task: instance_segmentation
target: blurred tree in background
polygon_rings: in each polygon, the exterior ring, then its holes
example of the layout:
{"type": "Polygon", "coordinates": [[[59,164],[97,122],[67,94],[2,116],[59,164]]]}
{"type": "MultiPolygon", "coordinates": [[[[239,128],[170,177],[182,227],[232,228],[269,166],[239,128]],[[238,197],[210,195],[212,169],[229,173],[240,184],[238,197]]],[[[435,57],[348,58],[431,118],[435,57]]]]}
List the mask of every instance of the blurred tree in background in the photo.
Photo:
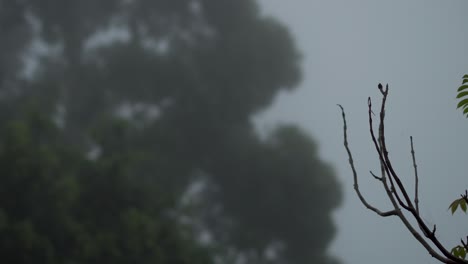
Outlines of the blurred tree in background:
{"type": "Polygon", "coordinates": [[[331,167],[319,159],[317,145],[297,127],[282,125],[264,139],[256,133],[252,118],[258,111],[266,109],[280,89],[293,89],[300,82],[299,54],[287,29],[271,17],[263,16],[254,0],[81,0],[0,0],[0,27],[3,34],[0,50],[0,250],[8,263],[231,263],[239,261],[250,263],[336,263],[325,251],[335,232],[330,213],[340,203],[341,193],[331,167]]]}

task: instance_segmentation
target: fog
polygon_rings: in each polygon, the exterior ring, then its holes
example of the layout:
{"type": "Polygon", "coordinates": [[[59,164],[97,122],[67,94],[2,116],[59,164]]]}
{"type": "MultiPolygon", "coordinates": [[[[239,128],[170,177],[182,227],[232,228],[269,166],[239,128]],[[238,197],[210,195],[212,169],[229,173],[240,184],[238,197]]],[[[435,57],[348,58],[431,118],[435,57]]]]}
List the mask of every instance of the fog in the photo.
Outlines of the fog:
{"type": "Polygon", "coordinates": [[[465,234],[457,230],[466,230],[466,215],[459,213],[452,216],[447,206],[466,189],[466,151],[468,144],[465,138],[468,122],[456,107],[456,90],[468,68],[468,33],[466,29],[468,18],[464,12],[468,7],[468,1],[292,1],[266,0],[261,1],[264,12],[278,17],[290,27],[305,58],[303,62],[305,77],[298,90],[278,96],[273,107],[257,119],[261,129],[267,129],[278,120],[298,123],[320,141],[320,152],[325,160],[333,164],[343,185],[344,203],[334,214],[334,219],[338,225],[338,235],[329,250],[347,263],[437,263],[411,235],[396,218],[383,219],[365,208],[359,201],[353,189],[351,172],[342,142],[342,122],[337,104],[342,104],[347,113],[350,145],[353,152],[360,179],[361,190],[370,202],[381,208],[391,208],[380,185],[376,185],[368,170],[378,171],[378,160],[370,138],[367,120],[367,96],[372,97],[375,107],[380,101],[377,83],[389,84],[390,91],[387,106],[387,140],[390,150],[390,156],[402,177],[412,187],[413,177],[409,137],[413,135],[419,172],[422,215],[429,224],[437,224],[437,233],[441,240],[451,247],[456,245],[465,234]]]}
{"type": "Polygon", "coordinates": [[[466,158],[468,121],[457,108],[456,91],[468,69],[467,1],[427,1],[195,0],[47,0],[0,0],[0,166],[0,263],[86,263],[279,264],[437,263],[395,217],[381,218],[362,205],[353,189],[352,175],[343,143],[343,126],[339,104],[345,108],[348,125],[348,138],[358,173],[361,191],[370,203],[383,210],[392,209],[383,189],[368,171],[379,171],[379,161],[369,134],[367,104],[369,95],[377,107],[381,98],[377,84],[389,84],[386,118],[387,147],[396,170],[412,194],[414,180],[409,137],[413,136],[419,173],[421,218],[430,226],[437,225],[436,235],[449,250],[466,235],[466,214],[459,212],[452,215],[447,206],[466,190],[466,158]]]}

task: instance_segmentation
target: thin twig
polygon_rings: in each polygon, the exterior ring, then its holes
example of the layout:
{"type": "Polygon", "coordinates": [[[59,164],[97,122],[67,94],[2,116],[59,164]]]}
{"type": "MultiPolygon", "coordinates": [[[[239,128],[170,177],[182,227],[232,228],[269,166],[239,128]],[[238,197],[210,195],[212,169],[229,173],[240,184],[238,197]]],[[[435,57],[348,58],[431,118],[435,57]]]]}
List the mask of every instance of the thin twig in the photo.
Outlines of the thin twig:
{"type": "Polygon", "coordinates": [[[468,190],[465,190],[465,194],[461,195],[461,196],[465,201],[468,205],[468,190]]]}
{"type": "Polygon", "coordinates": [[[345,148],[347,152],[349,160],[349,163],[353,173],[354,188],[359,198],[365,207],[383,217],[385,217],[393,215],[397,215],[397,212],[394,210],[383,212],[368,203],[361,193],[359,188],[357,174],[354,164],[353,157],[348,145],[347,136],[347,126],[345,114],[344,109],[341,105],[337,104],[341,109],[343,121],[344,143],[345,148]]]}
{"type": "MultiPolygon", "coordinates": [[[[386,146],[385,139],[385,130],[384,125],[385,111],[385,107],[388,94],[388,85],[387,83],[385,91],[380,84],[379,89],[383,95],[381,107],[380,118],[379,134],[381,134],[382,142],[382,149],[381,149],[386,165],[388,168],[390,176],[394,179],[405,199],[406,203],[405,205],[401,204],[404,208],[410,211],[414,208],[405,188],[401,181],[395,172],[391,163],[388,156],[388,150],[386,146]]],[[[397,194],[396,190],[394,194],[397,194]]]]}
{"type": "MultiPolygon", "coordinates": [[[[384,108],[382,108],[380,113],[381,119],[379,126],[379,142],[378,144],[374,133],[373,126],[373,121],[371,113],[372,113],[372,101],[370,97],[368,97],[368,112],[369,126],[371,137],[377,152],[379,156],[379,159],[387,175],[389,175],[390,186],[389,191],[394,194],[401,207],[405,208],[407,210],[411,210],[401,199],[396,191],[395,185],[394,185],[389,168],[385,159],[383,155],[384,137],[383,128],[384,130],[383,116],[384,108]]],[[[379,90],[381,90],[381,86],[379,83],[379,90]]],[[[386,96],[386,94],[383,95],[386,96]]]]}
{"type": "Polygon", "coordinates": [[[466,251],[468,251],[468,239],[468,235],[466,239],[467,241],[467,242],[464,242],[462,238],[461,241],[461,242],[466,251]]]}
{"type": "Polygon", "coordinates": [[[371,171],[369,171],[372,176],[376,179],[380,181],[384,180],[381,178],[383,177],[379,177],[376,175],[371,171]]]}
{"type": "Polygon", "coordinates": [[[419,202],[418,189],[419,181],[418,177],[417,166],[415,158],[415,153],[413,145],[413,140],[412,136],[410,136],[411,148],[411,152],[414,170],[415,180],[415,195],[414,199],[416,211],[419,215],[419,202]]]}

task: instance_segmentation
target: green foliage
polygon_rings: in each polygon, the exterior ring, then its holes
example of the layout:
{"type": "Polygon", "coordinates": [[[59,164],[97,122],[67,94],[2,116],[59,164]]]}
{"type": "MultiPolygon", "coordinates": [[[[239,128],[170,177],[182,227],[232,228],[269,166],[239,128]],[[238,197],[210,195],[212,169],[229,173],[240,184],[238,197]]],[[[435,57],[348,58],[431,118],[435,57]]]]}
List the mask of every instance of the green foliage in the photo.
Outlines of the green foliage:
{"type": "Polygon", "coordinates": [[[466,213],[467,209],[467,204],[465,199],[464,198],[460,198],[460,199],[455,200],[450,204],[449,209],[450,209],[452,214],[456,211],[459,206],[461,210],[466,213]]]}
{"type": "MultiPolygon", "coordinates": [[[[467,209],[467,200],[468,194],[466,191],[465,194],[460,198],[455,200],[450,204],[449,209],[451,210],[452,214],[459,208],[464,212],[466,213],[467,209]]],[[[462,259],[466,259],[467,247],[468,241],[468,237],[466,242],[462,239],[461,241],[462,245],[458,245],[453,248],[452,248],[451,252],[454,256],[462,259]]]]}
{"type": "Polygon", "coordinates": [[[451,251],[451,252],[454,256],[462,259],[466,259],[466,255],[467,253],[465,248],[459,245],[459,246],[454,247],[451,251]]]}
{"type": "Polygon", "coordinates": [[[464,75],[463,78],[462,85],[459,87],[457,91],[458,93],[456,98],[461,100],[457,105],[457,109],[460,108],[463,110],[463,114],[468,116],[468,97],[467,99],[468,91],[465,90],[468,88],[468,85],[465,84],[468,83],[468,75],[464,75]]]}
{"type": "Polygon", "coordinates": [[[43,124],[46,120],[38,120],[33,116],[29,119],[12,121],[4,125],[1,130],[4,137],[0,138],[0,225],[0,254],[7,263],[63,263],[67,262],[94,263],[211,263],[208,252],[199,247],[194,241],[185,237],[180,231],[182,227],[170,218],[162,217],[168,204],[150,202],[161,196],[154,188],[150,190],[136,182],[128,182],[126,175],[131,159],[124,157],[116,160],[103,157],[95,161],[88,161],[84,155],[75,153],[72,147],[62,147],[57,140],[57,134],[52,134],[41,128],[48,127],[43,124]],[[41,141],[32,141],[38,134],[41,134],[41,141]]]}
{"type": "MultiPolygon", "coordinates": [[[[457,99],[461,99],[456,108],[462,108],[463,114],[468,116],[468,97],[467,99],[468,93],[468,74],[463,76],[462,85],[458,88],[457,93],[458,91],[457,99]]],[[[449,206],[450,211],[453,215],[459,207],[463,212],[467,213],[467,201],[468,193],[466,192],[461,198],[454,200],[449,206]]],[[[468,239],[468,236],[466,243],[462,240],[462,244],[456,246],[452,248],[451,252],[454,256],[462,259],[466,259],[468,239]]]]}

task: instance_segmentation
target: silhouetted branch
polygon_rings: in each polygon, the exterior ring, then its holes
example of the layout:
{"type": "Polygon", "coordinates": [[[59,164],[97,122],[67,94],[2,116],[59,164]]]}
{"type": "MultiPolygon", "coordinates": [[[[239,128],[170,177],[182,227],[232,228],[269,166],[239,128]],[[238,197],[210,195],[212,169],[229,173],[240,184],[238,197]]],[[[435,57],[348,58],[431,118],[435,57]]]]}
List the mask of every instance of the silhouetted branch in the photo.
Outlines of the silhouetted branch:
{"type": "Polygon", "coordinates": [[[411,153],[412,157],[414,170],[415,180],[415,195],[414,199],[416,211],[419,215],[419,203],[418,188],[419,182],[417,170],[417,166],[415,158],[415,153],[413,145],[413,139],[411,135],[410,137],[411,149],[411,153]]]}
{"type": "Polygon", "coordinates": [[[344,127],[343,125],[344,137],[344,145],[349,157],[349,163],[353,172],[354,188],[359,198],[366,208],[367,208],[373,211],[379,215],[383,217],[385,217],[397,214],[395,210],[391,210],[389,211],[383,212],[371,205],[370,205],[362,195],[359,189],[358,181],[357,177],[357,173],[355,169],[353,158],[350,150],[348,145],[347,136],[347,126],[345,114],[343,107],[341,105],[337,105],[341,108],[343,120],[344,127]]]}
{"type": "Polygon", "coordinates": [[[386,151],[384,147],[384,142],[385,140],[383,130],[384,132],[384,115],[385,109],[384,109],[386,98],[388,94],[388,89],[384,92],[380,83],[379,88],[383,95],[382,107],[380,113],[379,135],[378,144],[375,136],[373,128],[373,119],[371,114],[372,112],[372,101],[370,97],[368,97],[368,110],[369,126],[371,137],[379,157],[382,167],[387,175],[390,175],[389,179],[390,183],[390,191],[394,196],[400,205],[402,207],[408,210],[410,209],[401,199],[399,195],[396,190],[390,169],[385,158],[383,153],[386,151]]]}
{"type": "Polygon", "coordinates": [[[467,235],[466,240],[467,242],[463,241],[463,239],[461,239],[461,243],[465,249],[467,251],[468,251],[468,237],[467,235]]]}
{"type": "Polygon", "coordinates": [[[370,173],[375,179],[376,179],[380,181],[382,181],[382,177],[379,177],[375,175],[371,170],[370,173]]]}
{"type": "Polygon", "coordinates": [[[465,201],[468,205],[468,190],[465,190],[465,194],[461,195],[461,196],[465,201]]]}
{"type": "MultiPolygon", "coordinates": [[[[379,177],[370,170],[371,175],[382,183],[388,197],[395,209],[383,212],[368,203],[361,193],[359,188],[357,174],[347,138],[347,127],[345,113],[342,105],[337,105],[341,108],[343,121],[344,145],[347,152],[351,169],[353,174],[354,188],[359,198],[365,207],[383,217],[392,216],[398,216],[404,225],[417,240],[428,252],[433,257],[444,263],[462,263],[467,264],[468,262],[452,255],[440,242],[435,235],[436,231],[436,225],[430,230],[420,216],[419,208],[418,185],[419,186],[416,160],[412,137],[410,137],[412,158],[415,176],[415,187],[414,206],[405,187],[393,167],[389,157],[385,139],[385,107],[388,94],[388,83],[385,89],[379,83],[378,88],[382,95],[382,100],[380,112],[380,119],[378,133],[378,139],[376,138],[373,127],[373,119],[372,102],[370,96],[368,99],[368,108],[369,128],[373,144],[378,154],[381,167],[381,176],[379,177]],[[420,229],[419,233],[413,226],[402,212],[400,207],[407,210],[417,223],[420,229]],[[423,235],[431,241],[434,246],[432,246],[424,239],[423,235]],[[390,185],[386,182],[388,177],[390,185]]],[[[468,202],[468,190],[463,197],[468,202]]],[[[462,241],[464,246],[467,244],[462,241]]]]}
{"type": "MultiPolygon", "coordinates": [[[[408,194],[402,183],[400,179],[395,172],[388,156],[388,151],[386,146],[385,133],[384,123],[385,113],[385,107],[388,94],[388,83],[384,91],[381,84],[379,84],[379,89],[383,96],[381,106],[380,117],[379,134],[381,138],[381,142],[382,146],[381,151],[383,155],[386,167],[388,168],[389,175],[391,175],[391,179],[395,181],[403,195],[406,202],[406,204],[400,203],[402,207],[410,211],[413,206],[408,194]]],[[[397,191],[395,189],[395,195],[398,195],[397,191]]]]}

